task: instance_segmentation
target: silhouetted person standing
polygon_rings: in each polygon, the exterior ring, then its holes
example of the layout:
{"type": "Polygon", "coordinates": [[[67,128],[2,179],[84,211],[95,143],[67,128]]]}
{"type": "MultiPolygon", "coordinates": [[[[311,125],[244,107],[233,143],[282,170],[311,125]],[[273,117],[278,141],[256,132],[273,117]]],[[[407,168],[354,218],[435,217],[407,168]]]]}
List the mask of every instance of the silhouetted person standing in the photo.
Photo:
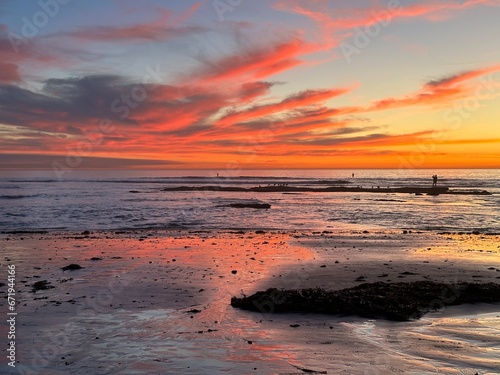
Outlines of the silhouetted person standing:
{"type": "Polygon", "coordinates": [[[437,187],[438,176],[437,175],[433,175],[432,177],[433,179],[433,183],[432,187],[437,187]]]}

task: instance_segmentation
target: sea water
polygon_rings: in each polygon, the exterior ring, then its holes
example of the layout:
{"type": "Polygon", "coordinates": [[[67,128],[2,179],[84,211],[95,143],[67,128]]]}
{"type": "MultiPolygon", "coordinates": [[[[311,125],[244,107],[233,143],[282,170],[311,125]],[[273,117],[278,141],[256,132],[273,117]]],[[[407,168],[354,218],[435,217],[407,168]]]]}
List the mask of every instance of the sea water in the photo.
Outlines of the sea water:
{"type": "Polygon", "coordinates": [[[249,229],[316,230],[382,227],[391,229],[500,232],[500,170],[256,170],[234,171],[178,170],[148,171],[71,171],[60,178],[52,171],[0,171],[0,231],[26,230],[64,230],[177,229],[249,229]],[[284,184],[297,187],[360,186],[364,188],[415,186],[432,187],[432,174],[439,174],[438,186],[446,186],[454,190],[487,190],[493,195],[446,195],[432,196],[395,193],[343,192],[301,192],[292,194],[280,192],[173,191],[163,191],[164,188],[187,186],[221,186],[252,187],[284,184]],[[271,209],[245,209],[228,207],[229,203],[244,202],[254,200],[271,204],[271,209]]]}

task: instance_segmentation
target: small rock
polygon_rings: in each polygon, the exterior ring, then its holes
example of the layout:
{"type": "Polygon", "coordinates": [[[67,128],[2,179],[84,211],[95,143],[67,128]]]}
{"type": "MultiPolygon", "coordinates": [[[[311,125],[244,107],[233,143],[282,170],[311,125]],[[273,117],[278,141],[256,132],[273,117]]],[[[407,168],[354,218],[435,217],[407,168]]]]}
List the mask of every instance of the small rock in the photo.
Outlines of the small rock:
{"type": "Polygon", "coordinates": [[[32,287],[32,291],[35,292],[39,290],[46,290],[51,289],[56,287],[52,286],[50,282],[46,280],[41,280],[43,281],[38,281],[33,284],[32,287]]]}
{"type": "Polygon", "coordinates": [[[71,264],[66,266],[65,266],[61,268],[63,271],[70,270],[78,270],[83,268],[83,267],[77,264],[71,264]]]}

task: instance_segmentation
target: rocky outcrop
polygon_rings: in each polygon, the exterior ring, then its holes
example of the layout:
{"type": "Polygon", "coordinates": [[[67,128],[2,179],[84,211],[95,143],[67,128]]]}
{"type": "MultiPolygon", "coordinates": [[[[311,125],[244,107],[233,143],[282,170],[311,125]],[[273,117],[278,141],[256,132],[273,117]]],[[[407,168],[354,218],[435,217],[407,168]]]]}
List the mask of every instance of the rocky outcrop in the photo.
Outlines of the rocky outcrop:
{"type": "Polygon", "coordinates": [[[281,290],[273,288],[240,298],[234,296],[230,301],[233,307],[265,313],[296,312],[307,312],[346,315],[354,315],[371,318],[382,318],[398,321],[406,321],[419,318],[426,313],[444,306],[484,302],[491,303],[500,301],[500,284],[493,283],[479,284],[466,282],[451,285],[428,281],[418,281],[406,283],[387,283],[383,282],[367,283],[351,288],[334,291],[327,291],[321,288],[296,290],[281,290]]]}

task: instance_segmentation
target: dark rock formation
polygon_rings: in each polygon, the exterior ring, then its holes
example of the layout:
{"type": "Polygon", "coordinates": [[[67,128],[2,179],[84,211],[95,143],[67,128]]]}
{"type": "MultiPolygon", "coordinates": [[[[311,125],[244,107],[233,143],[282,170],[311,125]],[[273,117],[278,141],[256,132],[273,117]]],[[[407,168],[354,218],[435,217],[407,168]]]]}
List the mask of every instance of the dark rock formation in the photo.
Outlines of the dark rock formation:
{"type": "Polygon", "coordinates": [[[65,266],[61,268],[63,271],[70,270],[78,270],[83,268],[83,267],[77,264],[71,264],[66,266],[65,266]]]}
{"type": "Polygon", "coordinates": [[[423,195],[424,194],[435,195],[444,194],[467,195],[492,195],[488,191],[472,190],[451,190],[447,187],[420,187],[416,186],[412,187],[376,188],[344,186],[310,187],[290,186],[286,185],[276,186],[262,186],[246,188],[240,187],[226,186],[202,185],[200,186],[183,186],[164,188],[163,191],[213,191],[236,192],[281,192],[285,193],[298,192],[347,192],[386,193],[403,193],[423,195]]]}
{"type": "Polygon", "coordinates": [[[234,296],[230,301],[233,307],[265,313],[294,312],[309,312],[330,314],[353,315],[371,318],[383,318],[396,321],[406,321],[419,318],[427,312],[438,309],[444,306],[483,302],[490,303],[500,301],[500,284],[491,283],[481,284],[469,283],[447,284],[428,281],[417,281],[406,283],[387,283],[383,282],[367,283],[351,288],[334,291],[326,291],[320,288],[296,290],[280,290],[273,288],[240,298],[234,296]]]}
{"type": "Polygon", "coordinates": [[[41,280],[43,281],[38,281],[33,284],[32,287],[32,291],[35,292],[41,290],[46,290],[54,288],[49,281],[45,280],[41,280]]]}
{"type": "Polygon", "coordinates": [[[267,209],[271,208],[271,205],[266,203],[232,203],[228,205],[228,207],[237,208],[246,208],[263,209],[267,209]]]}

